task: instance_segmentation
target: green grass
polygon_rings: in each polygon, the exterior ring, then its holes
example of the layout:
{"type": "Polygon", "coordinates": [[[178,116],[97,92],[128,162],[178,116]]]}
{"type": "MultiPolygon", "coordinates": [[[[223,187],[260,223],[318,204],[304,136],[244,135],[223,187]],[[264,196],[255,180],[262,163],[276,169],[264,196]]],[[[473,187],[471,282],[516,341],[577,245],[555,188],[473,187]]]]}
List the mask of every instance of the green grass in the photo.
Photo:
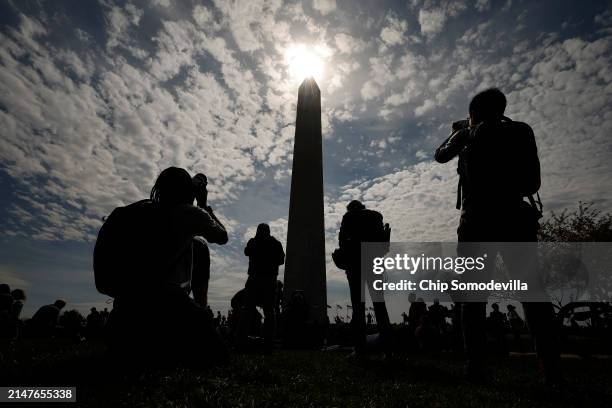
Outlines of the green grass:
{"type": "Polygon", "coordinates": [[[101,345],[63,343],[57,344],[28,342],[14,347],[2,347],[0,383],[4,385],[55,385],[76,386],[78,403],[66,406],[101,407],[177,407],[190,406],[213,407],[507,407],[610,407],[612,394],[611,360],[564,359],[564,369],[568,384],[562,389],[549,389],[539,384],[534,356],[518,356],[490,362],[490,382],[485,385],[473,385],[462,381],[462,362],[448,357],[408,356],[390,364],[375,359],[360,367],[347,362],[346,354],[338,352],[279,351],[269,355],[234,355],[228,366],[206,370],[180,369],[125,372],[109,364],[101,345]]]}

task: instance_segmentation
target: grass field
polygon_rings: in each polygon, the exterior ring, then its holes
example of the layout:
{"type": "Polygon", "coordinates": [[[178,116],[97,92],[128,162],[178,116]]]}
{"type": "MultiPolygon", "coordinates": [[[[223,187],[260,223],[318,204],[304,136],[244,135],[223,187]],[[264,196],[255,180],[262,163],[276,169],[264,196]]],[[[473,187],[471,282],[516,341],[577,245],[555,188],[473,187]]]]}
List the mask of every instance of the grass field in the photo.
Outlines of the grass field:
{"type": "Polygon", "coordinates": [[[375,359],[359,366],[349,363],[343,352],[278,351],[268,355],[233,355],[230,365],[206,370],[173,369],[126,372],[109,364],[102,345],[30,342],[2,348],[0,386],[47,385],[77,386],[77,403],[65,406],[102,407],[177,407],[190,406],[213,407],[494,407],[612,407],[612,360],[564,358],[564,370],[568,384],[561,389],[551,389],[539,384],[535,368],[536,361],[533,355],[516,355],[504,360],[490,361],[490,382],[484,385],[473,385],[462,381],[462,362],[447,356],[407,356],[390,363],[375,359]]]}

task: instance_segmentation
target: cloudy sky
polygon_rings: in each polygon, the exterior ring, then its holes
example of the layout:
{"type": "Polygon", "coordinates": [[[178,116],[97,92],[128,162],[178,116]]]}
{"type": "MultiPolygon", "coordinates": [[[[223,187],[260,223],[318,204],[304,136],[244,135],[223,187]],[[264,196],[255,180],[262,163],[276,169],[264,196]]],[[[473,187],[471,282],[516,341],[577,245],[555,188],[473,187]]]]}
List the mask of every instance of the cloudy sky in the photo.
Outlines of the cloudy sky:
{"type": "MultiPolygon", "coordinates": [[[[270,222],[274,234],[285,242],[297,92],[305,62],[293,58],[308,53],[321,62],[317,78],[322,95],[327,252],[334,250],[338,225],[348,200],[357,198],[381,212],[392,226],[394,241],[454,241],[458,213],[454,208],[456,185],[455,163],[440,165],[432,162],[432,152],[448,134],[450,122],[466,117],[470,96],[485,87],[498,86],[508,95],[508,117],[527,122],[534,128],[543,170],[542,198],[548,211],[575,206],[579,200],[594,201],[600,209],[612,210],[610,183],[612,172],[612,2],[603,1],[428,1],[278,0],[186,1],[1,1],[0,5],[0,280],[25,289],[29,295],[26,314],[57,297],[67,298],[70,307],[81,309],[103,305],[106,298],[95,293],[90,257],[101,219],[115,207],[146,197],[159,171],[171,164],[209,175],[210,201],[230,229],[230,244],[212,248],[213,264],[209,295],[214,309],[226,310],[230,296],[244,285],[247,262],[241,251],[257,223],[270,222]]],[[[344,275],[328,261],[328,304],[348,304],[344,275]]]]}

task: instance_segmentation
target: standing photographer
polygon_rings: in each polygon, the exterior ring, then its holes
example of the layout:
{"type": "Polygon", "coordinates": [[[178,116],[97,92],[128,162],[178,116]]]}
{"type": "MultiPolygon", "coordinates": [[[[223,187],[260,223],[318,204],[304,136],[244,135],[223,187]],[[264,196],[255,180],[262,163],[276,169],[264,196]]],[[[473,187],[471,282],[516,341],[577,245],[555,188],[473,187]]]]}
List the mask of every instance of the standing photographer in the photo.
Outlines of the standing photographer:
{"type": "MultiPolygon", "coordinates": [[[[452,133],[435,152],[435,161],[445,163],[458,156],[459,187],[456,206],[461,212],[458,230],[458,254],[463,257],[473,251],[482,251],[482,242],[503,242],[522,243],[514,247],[526,249],[524,255],[503,257],[511,275],[529,270],[525,261],[537,261],[534,242],[537,241],[538,220],[541,214],[532,197],[540,187],[540,165],[533,131],[529,125],[511,120],[504,116],[506,97],[499,89],[491,88],[477,94],[469,104],[469,119],[453,123],[452,133]],[[531,205],[525,201],[523,197],[530,197],[531,205]]],[[[523,303],[528,324],[535,338],[536,347],[546,382],[560,382],[558,345],[555,337],[554,312],[551,302],[529,303],[523,303]]],[[[465,347],[468,361],[467,374],[470,379],[479,380],[484,378],[483,366],[486,337],[486,293],[479,298],[456,304],[460,309],[465,347]]],[[[494,252],[500,251],[504,255],[505,246],[496,246],[494,252]]],[[[489,267],[496,256],[489,256],[489,267]]],[[[535,276],[525,277],[535,281],[535,276]]]]}
{"type": "MultiPolygon", "coordinates": [[[[357,200],[353,200],[347,204],[347,211],[343,216],[338,237],[339,247],[332,256],[338,268],[345,270],[349,286],[352,310],[351,326],[354,338],[355,348],[354,352],[351,356],[357,359],[363,358],[367,351],[367,336],[365,298],[366,285],[373,304],[376,320],[380,335],[379,340],[387,357],[391,359],[393,348],[393,335],[383,292],[373,291],[371,283],[374,276],[370,273],[362,273],[361,267],[362,257],[362,243],[375,242],[386,244],[390,241],[391,230],[389,224],[383,223],[382,213],[366,208],[364,204],[357,200]]],[[[388,251],[388,244],[385,251],[382,256],[388,251]]]]}

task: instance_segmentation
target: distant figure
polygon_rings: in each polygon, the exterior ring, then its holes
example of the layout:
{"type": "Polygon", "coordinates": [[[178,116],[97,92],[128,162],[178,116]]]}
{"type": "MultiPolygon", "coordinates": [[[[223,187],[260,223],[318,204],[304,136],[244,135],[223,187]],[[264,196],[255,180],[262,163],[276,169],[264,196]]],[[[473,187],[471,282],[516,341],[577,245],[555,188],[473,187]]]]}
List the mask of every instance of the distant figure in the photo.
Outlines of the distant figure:
{"type": "Polygon", "coordinates": [[[9,321],[8,334],[10,338],[20,337],[25,323],[21,319],[21,315],[26,299],[26,295],[24,290],[20,289],[15,289],[11,291],[11,295],[13,299],[13,302],[9,314],[9,321]]]}
{"type": "Polygon", "coordinates": [[[9,285],[5,284],[0,284],[0,338],[4,338],[13,339],[19,336],[24,324],[20,319],[20,316],[26,299],[25,292],[21,289],[15,289],[11,291],[9,285]]]}
{"type": "Polygon", "coordinates": [[[49,338],[55,335],[55,331],[58,324],[58,320],[61,310],[65,307],[66,303],[63,299],[57,299],[54,303],[40,307],[31,318],[30,323],[34,336],[40,338],[49,338]]]}
{"type": "MultiPolygon", "coordinates": [[[[246,289],[244,288],[240,290],[231,298],[230,303],[232,309],[228,313],[228,322],[229,328],[235,339],[237,335],[238,327],[241,320],[241,315],[244,308],[243,306],[246,301],[246,289]]],[[[249,326],[247,330],[249,336],[253,336],[260,337],[262,334],[262,319],[260,314],[256,309],[255,315],[250,320],[249,326]]]]}
{"type": "Polygon", "coordinates": [[[507,305],[507,319],[512,333],[514,338],[514,344],[517,351],[521,352],[523,351],[523,347],[521,339],[521,335],[524,329],[524,322],[522,318],[518,314],[514,305],[507,305]]]}
{"type": "Polygon", "coordinates": [[[463,337],[462,316],[461,310],[462,310],[461,304],[457,302],[452,304],[449,313],[451,319],[450,338],[450,346],[454,354],[458,356],[464,354],[464,341],[463,337]]]}
{"type": "Polygon", "coordinates": [[[170,167],[161,172],[151,191],[150,199],[115,209],[108,218],[99,233],[94,254],[94,269],[97,287],[101,292],[114,297],[114,305],[108,324],[111,349],[130,359],[147,364],[160,365],[184,364],[198,366],[227,360],[227,352],[213,328],[205,306],[206,300],[194,266],[203,242],[195,237],[221,245],[228,242],[228,233],[207,202],[208,194],[206,175],[198,174],[193,179],[185,169],[170,167]],[[188,297],[193,287],[195,300],[188,297]],[[119,258],[124,264],[112,263],[119,258]],[[117,276],[116,270],[126,272],[117,276]],[[123,252],[123,246],[132,251],[123,252]],[[195,197],[198,206],[192,205],[195,197]],[[131,236],[136,228],[137,236],[131,236]]]}
{"type": "Polygon", "coordinates": [[[105,326],[108,321],[110,315],[110,311],[109,313],[108,308],[104,308],[102,312],[101,313],[103,321],[103,323],[105,326]]]}
{"type": "Polygon", "coordinates": [[[229,311],[228,309],[226,323],[228,327],[229,328],[231,329],[233,325],[234,315],[234,313],[232,309],[230,309],[229,311]]]}
{"type": "Polygon", "coordinates": [[[247,329],[256,306],[262,306],[264,317],[264,340],[267,347],[272,348],[276,333],[277,290],[278,292],[277,279],[280,265],[284,264],[285,254],[281,243],[271,235],[269,225],[263,223],[258,225],[255,236],[249,240],[244,250],[244,254],[249,257],[248,278],[245,286],[246,292],[246,297],[241,314],[241,318],[238,330],[237,339],[238,346],[246,340],[247,329]]]}
{"type": "Polygon", "coordinates": [[[410,305],[408,315],[408,321],[409,329],[413,335],[417,327],[420,325],[422,317],[427,313],[427,307],[422,298],[417,298],[415,293],[409,293],[409,299],[410,305]]]}
{"type": "Polygon", "coordinates": [[[371,312],[368,312],[366,316],[367,324],[368,325],[372,325],[373,321],[373,317],[371,312]]]}
{"type": "Polygon", "coordinates": [[[312,337],[317,334],[310,330],[313,326],[311,323],[311,318],[309,312],[309,307],[302,290],[295,290],[292,294],[283,311],[282,319],[283,319],[283,346],[290,349],[300,349],[308,347],[312,344],[312,337]]]}
{"type": "Polygon", "coordinates": [[[14,300],[11,294],[11,290],[9,284],[0,284],[0,338],[11,338],[15,335],[13,328],[14,324],[11,315],[14,300]]]}
{"type": "Polygon", "coordinates": [[[208,305],[206,305],[205,308],[206,315],[210,322],[212,322],[214,318],[214,313],[210,306],[208,305]]]}
{"type": "Polygon", "coordinates": [[[429,319],[433,327],[439,332],[445,331],[446,321],[446,317],[448,313],[447,308],[441,305],[438,298],[435,298],[433,304],[429,307],[428,312],[429,319]]]}
{"type": "Polygon", "coordinates": [[[493,303],[492,306],[493,311],[489,315],[487,321],[490,332],[495,341],[495,353],[500,356],[507,355],[508,351],[507,349],[506,338],[507,320],[506,315],[499,310],[499,306],[497,303],[493,303]]]}
{"type": "Polygon", "coordinates": [[[373,305],[381,342],[388,357],[392,351],[392,334],[391,327],[383,293],[373,290],[370,284],[373,275],[362,276],[361,269],[361,242],[374,242],[389,243],[390,231],[389,225],[383,223],[383,217],[379,212],[368,209],[359,201],[353,200],[347,206],[347,211],[343,216],[339,233],[339,249],[335,253],[335,261],[338,267],[345,269],[350,291],[352,310],[351,326],[352,326],[355,344],[355,356],[360,357],[365,353],[366,340],[365,301],[365,286],[367,286],[373,305]]]}
{"type": "MultiPolygon", "coordinates": [[[[503,242],[528,243],[537,241],[538,220],[541,216],[541,210],[533,197],[540,187],[540,165],[533,131],[529,125],[511,120],[504,116],[506,97],[500,90],[494,88],[478,93],[469,103],[469,119],[452,123],[452,134],[435,151],[435,161],[445,163],[458,156],[459,185],[456,207],[461,210],[458,232],[458,256],[473,256],[479,252],[479,242],[503,242]]],[[[524,303],[525,313],[536,342],[536,347],[547,381],[554,382],[560,379],[558,342],[556,338],[552,303],[524,303]]],[[[486,336],[486,294],[470,303],[461,298],[457,306],[461,306],[463,332],[468,361],[467,368],[468,377],[477,380],[484,379],[483,371],[486,336]]],[[[516,275],[528,270],[524,265],[533,265],[537,255],[533,244],[525,244],[520,256],[504,258],[506,264],[513,260],[523,265],[506,265],[511,275],[516,275]]],[[[489,253],[487,272],[491,270],[495,257],[489,253]]],[[[480,280],[479,274],[465,273],[462,278],[469,279],[473,276],[480,280]]],[[[534,276],[525,276],[525,280],[536,280],[534,276]]]]}
{"type": "Polygon", "coordinates": [[[57,336],[77,342],[83,341],[84,330],[86,330],[86,321],[79,311],[73,309],[61,313],[58,320],[57,336]]]}
{"type": "Polygon", "coordinates": [[[494,324],[505,325],[507,322],[506,316],[500,311],[499,305],[498,303],[494,303],[491,305],[493,310],[492,311],[489,316],[489,318],[494,324]]]}
{"type": "Polygon", "coordinates": [[[404,312],[403,311],[401,315],[402,319],[402,324],[407,325],[409,320],[408,318],[408,314],[407,314],[404,312]]]}
{"type": "Polygon", "coordinates": [[[419,346],[422,351],[432,352],[433,351],[440,351],[441,345],[440,337],[440,332],[438,328],[434,326],[428,313],[424,313],[421,317],[419,324],[416,328],[414,334],[419,346]]]}
{"type": "Polygon", "coordinates": [[[217,311],[217,314],[214,319],[214,325],[215,327],[219,327],[221,325],[222,317],[220,311],[217,311]]]}
{"type": "Polygon", "coordinates": [[[89,314],[86,319],[86,333],[88,339],[96,339],[101,337],[104,324],[103,317],[101,313],[94,307],[92,307],[89,314]]]}
{"type": "Polygon", "coordinates": [[[11,290],[9,284],[0,284],[0,313],[9,313],[13,303],[13,298],[11,294],[11,290]]]}

